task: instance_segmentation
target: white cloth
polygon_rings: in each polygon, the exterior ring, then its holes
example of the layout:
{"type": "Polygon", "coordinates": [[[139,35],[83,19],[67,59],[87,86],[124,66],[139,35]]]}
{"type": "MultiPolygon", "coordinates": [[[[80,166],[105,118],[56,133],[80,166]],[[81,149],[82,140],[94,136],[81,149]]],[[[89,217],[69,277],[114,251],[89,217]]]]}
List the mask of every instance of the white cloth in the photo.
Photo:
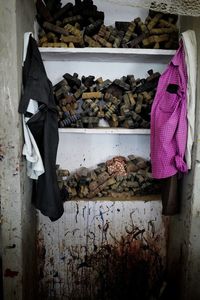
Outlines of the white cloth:
{"type": "MultiPolygon", "coordinates": [[[[27,121],[31,118],[26,118],[23,114],[22,116],[23,126],[24,138],[25,142],[24,144],[22,154],[26,157],[27,163],[27,175],[32,179],[38,179],[38,175],[39,176],[45,172],[43,163],[38,147],[32,134],[27,124],[26,125],[27,121]]],[[[27,111],[33,115],[37,113],[38,111],[38,103],[36,100],[30,99],[27,111]]],[[[26,57],[26,56],[29,38],[29,37],[31,33],[25,33],[24,36],[24,44],[23,63],[26,57]]]]}
{"type": "Polygon", "coordinates": [[[34,138],[30,130],[26,124],[26,119],[23,114],[22,118],[23,122],[24,137],[25,141],[23,148],[23,155],[26,156],[27,164],[27,175],[32,179],[38,179],[38,175],[39,176],[44,173],[44,168],[43,163],[41,158],[40,153],[34,138]]]}
{"type": "Polygon", "coordinates": [[[185,156],[186,162],[189,170],[190,168],[191,170],[191,164],[192,148],[194,140],[195,120],[195,111],[196,91],[196,87],[197,65],[197,45],[195,33],[193,30],[188,30],[182,33],[182,38],[184,47],[185,55],[185,60],[187,68],[188,79],[187,92],[187,110],[188,130],[188,134],[186,151],[185,156]]]}

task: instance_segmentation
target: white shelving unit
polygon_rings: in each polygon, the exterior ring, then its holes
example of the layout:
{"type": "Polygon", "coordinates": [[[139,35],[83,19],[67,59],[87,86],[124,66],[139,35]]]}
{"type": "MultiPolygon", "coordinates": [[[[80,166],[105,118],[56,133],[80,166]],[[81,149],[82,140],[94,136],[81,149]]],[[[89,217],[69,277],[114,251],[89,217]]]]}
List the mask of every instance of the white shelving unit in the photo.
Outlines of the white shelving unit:
{"type": "MultiPolygon", "coordinates": [[[[163,72],[176,50],[149,49],[103,48],[39,48],[49,79],[55,84],[62,80],[65,73],[77,73],[79,77],[93,75],[97,78],[101,76],[104,80],[108,79],[113,80],[132,73],[137,78],[146,78],[148,70],[152,69],[161,73],[163,72]]],[[[81,166],[90,167],[94,167],[99,163],[104,161],[116,155],[124,155],[135,154],[149,159],[150,153],[150,129],[103,128],[64,128],[59,130],[59,135],[60,139],[57,156],[57,162],[61,167],[69,169],[71,171],[75,170],[81,166]]],[[[98,9],[105,11],[105,24],[110,25],[117,21],[132,20],[139,16],[144,20],[148,14],[147,10],[111,4],[104,1],[94,1],[98,9]]],[[[63,4],[69,1],[65,0],[63,4]]]]}
{"type": "MultiPolygon", "coordinates": [[[[40,48],[40,50],[48,76],[54,85],[62,79],[63,74],[68,73],[72,74],[75,72],[82,76],[94,75],[96,78],[101,77],[104,79],[114,80],[128,74],[134,74],[134,77],[145,78],[149,69],[162,73],[168,63],[175,52],[174,50],[150,49],[141,49],[87,48],[40,48]]],[[[137,155],[149,159],[150,155],[150,129],[103,128],[59,128],[59,135],[60,138],[57,156],[57,163],[63,168],[73,171],[82,166],[91,168],[96,166],[97,164],[117,155],[122,155],[127,156],[131,154],[137,155]]]]}
{"type": "Polygon", "coordinates": [[[175,52],[175,50],[151,49],[140,49],[112,48],[39,48],[43,61],[60,61],[73,60],[84,61],[82,60],[99,62],[100,61],[105,62],[103,61],[116,62],[130,62],[136,60],[142,62],[155,62],[160,61],[158,62],[168,63],[169,59],[175,52]]]}
{"type": "MultiPolygon", "coordinates": [[[[166,264],[168,223],[161,215],[162,206],[159,195],[148,196],[135,197],[128,199],[121,196],[115,199],[111,198],[80,199],[64,202],[65,213],[59,221],[52,223],[40,214],[38,231],[45,246],[45,264],[42,258],[40,264],[44,270],[44,276],[41,281],[45,291],[48,287],[49,296],[58,296],[59,300],[65,295],[69,300],[74,293],[86,299],[93,299],[97,282],[93,280],[86,288],[82,283],[87,274],[91,273],[91,277],[98,273],[95,268],[95,274],[91,268],[87,270],[77,270],[77,260],[72,259],[71,253],[79,257],[79,261],[84,261],[89,252],[95,255],[98,252],[93,252],[94,246],[110,245],[112,250],[116,240],[118,250],[127,235],[127,229],[132,229],[131,224],[139,228],[144,228],[147,239],[153,237],[153,243],[160,252],[164,268],[166,264]],[[83,290],[91,290],[92,298],[83,295],[83,290]],[[58,277],[54,277],[55,271],[58,271],[58,277]],[[105,231],[105,225],[108,225],[108,231],[105,231]],[[81,273],[79,284],[77,279],[81,273]]],[[[96,78],[100,77],[111,80],[132,74],[137,78],[146,78],[148,70],[152,69],[156,72],[162,73],[175,52],[174,50],[146,49],[70,48],[40,48],[42,57],[47,74],[53,85],[62,80],[65,73],[77,73],[79,77],[92,75],[96,78]]],[[[150,129],[102,128],[64,128],[59,130],[59,144],[57,156],[57,163],[63,169],[67,169],[72,173],[80,167],[94,168],[98,164],[118,155],[127,156],[131,154],[149,159],[150,153],[150,129]]],[[[129,6],[113,4],[109,1],[93,0],[99,10],[105,11],[105,25],[112,25],[116,21],[130,21],[139,16],[144,20],[147,15],[148,11],[129,6]]],[[[129,238],[131,253],[136,246],[129,238]]],[[[63,0],[63,5],[70,1],[63,0]]]]}

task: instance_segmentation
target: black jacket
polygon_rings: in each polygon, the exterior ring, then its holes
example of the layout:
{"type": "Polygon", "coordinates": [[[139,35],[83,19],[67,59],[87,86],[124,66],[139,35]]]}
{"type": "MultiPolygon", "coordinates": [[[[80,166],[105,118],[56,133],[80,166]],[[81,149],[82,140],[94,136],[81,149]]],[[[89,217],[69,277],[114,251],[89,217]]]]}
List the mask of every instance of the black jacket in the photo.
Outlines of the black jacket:
{"type": "Polygon", "coordinates": [[[47,216],[53,221],[61,217],[63,213],[63,204],[58,186],[56,174],[56,158],[58,143],[58,131],[57,112],[51,83],[47,76],[36,41],[30,36],[29,41],[26,58],[23,70],[23,86],[24,90],[19,107],[19,112],[26,115],[26,112],[30,99],[37,100],[39,104],[39,112],[32,116],[27,123],[28,126],[34,137],[40,152],[44,165],[45,173],[39,176],[37,181],[34,180],[33,189],[33,201],[35,205],[43,214],[47,216]]]}

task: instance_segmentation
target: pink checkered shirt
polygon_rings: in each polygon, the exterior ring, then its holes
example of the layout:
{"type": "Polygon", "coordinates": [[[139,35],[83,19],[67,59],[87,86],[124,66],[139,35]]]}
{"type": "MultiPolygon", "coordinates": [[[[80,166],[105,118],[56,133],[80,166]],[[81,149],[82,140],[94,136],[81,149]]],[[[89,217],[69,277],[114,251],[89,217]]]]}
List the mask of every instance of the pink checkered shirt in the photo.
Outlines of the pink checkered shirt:
{"type": "Polygon", "coordinates": [[[187,172],[188,169],[184,159],[187,140],[187,108],[186,99],[187,77],[184,55],[184,48],[181,40],[179,48],[167,68],[161,76],[158,85],[156,94],[151,111],[151,152],[152,174],[153,177],[158,179],[165,178],[172,176],[179,172],[183,173],[187,172]]]}

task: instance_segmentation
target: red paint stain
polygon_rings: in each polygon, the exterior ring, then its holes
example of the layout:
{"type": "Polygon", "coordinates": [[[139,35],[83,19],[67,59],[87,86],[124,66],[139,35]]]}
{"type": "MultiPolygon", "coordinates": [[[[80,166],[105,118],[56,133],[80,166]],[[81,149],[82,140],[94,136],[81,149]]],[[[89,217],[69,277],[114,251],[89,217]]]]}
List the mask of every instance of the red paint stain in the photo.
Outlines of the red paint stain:
{"type": "Polygon", "coordinates": [[[10,277],[13,278],[17,276],[19,272],[17,271],[13,271],[9,269],[6,269],[4,273],[5,278],[6,277],[10,277]]]}

